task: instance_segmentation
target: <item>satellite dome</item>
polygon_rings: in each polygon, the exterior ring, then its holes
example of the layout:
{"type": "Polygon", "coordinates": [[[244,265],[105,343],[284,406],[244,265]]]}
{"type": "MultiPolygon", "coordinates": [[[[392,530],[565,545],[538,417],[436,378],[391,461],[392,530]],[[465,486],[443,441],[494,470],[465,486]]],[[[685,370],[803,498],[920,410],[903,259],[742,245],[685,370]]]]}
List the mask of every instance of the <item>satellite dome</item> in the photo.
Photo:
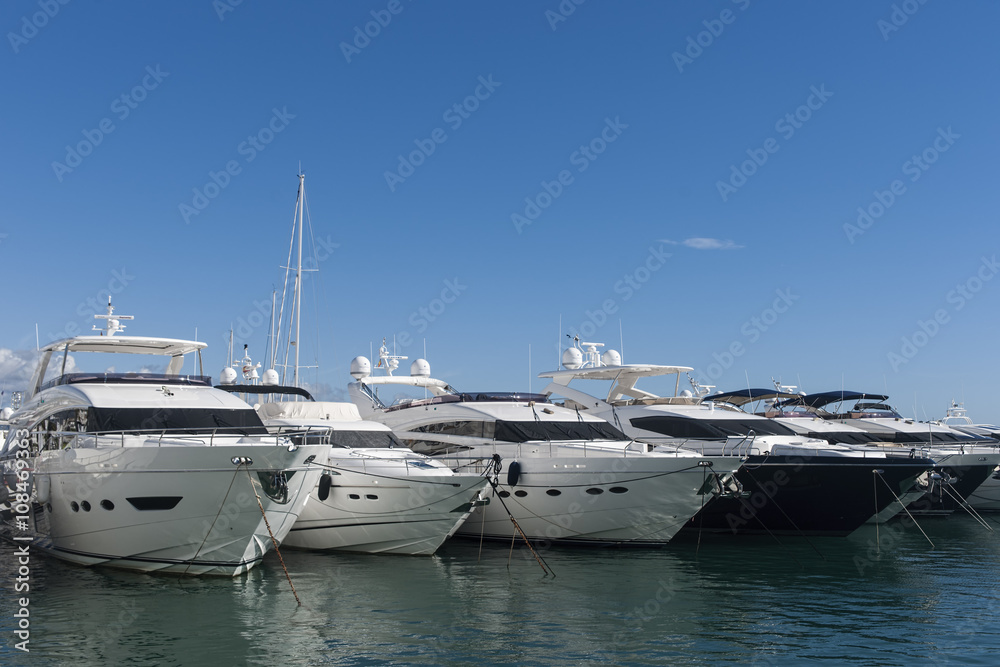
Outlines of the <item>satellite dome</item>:
{"type": "Polygon", "coordinates": [[[230,367],[226,367],[221,371],[220,376],[220,383],[226,385],[235,383],[237,379],[237,374],[236,370],[230,367]]]}
{"type": "Polygon", "coordinates": [[[410,375],[414,377],[430,377],[430,365],[425,359],[417,359],[411,364],[410,371],[410,375]]]}
{"type": "Polygon", "coordinates": [[[562,355],[562,363],[565,368],[572,370],[578,369],[582,365],[583,357],[582,352],[576,348],[567,348],[562,355]]]}
{"type": "Polygon", "coordinates": [[[276,370],[272,369],[268,369],[263,373],[262,384],[270,386],[279,384],[279,376],[276,370]]]}
{"type": "Polygon", "coordinates": [[[622,362],[621,356],[619,352],[613,349],[609,349],[602,354],[602,363],[607,366],[620,366],[622,362]]]}
{"type": "Polygon", "coordinates": [[[353,359],[350,366],[350,374],[356,381],[370,376],[371,372],[371,365],[369,360],[363,356],[358,356],[353,359]]]}
{"type": "Polygon", "coordinates": [[[8,407],[4,407],[0,412],[0,419],[8,420],[13,413],[12,408],[8,407]]]}

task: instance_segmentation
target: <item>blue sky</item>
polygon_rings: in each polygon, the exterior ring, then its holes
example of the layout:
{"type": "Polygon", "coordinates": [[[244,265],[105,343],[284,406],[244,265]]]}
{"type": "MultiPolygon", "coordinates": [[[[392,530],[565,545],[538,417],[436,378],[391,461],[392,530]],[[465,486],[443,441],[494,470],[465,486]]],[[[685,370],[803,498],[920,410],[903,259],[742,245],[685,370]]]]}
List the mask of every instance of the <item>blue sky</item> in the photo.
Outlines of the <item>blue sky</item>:
{"type": "Polygon", "coordinates": [[[468,390],[526,390],[531,374],[555,367],[560,327],[624,349],[624,361],[688,365],[721,389],[769,385],[772,376],[814,392],[840,388],[887,392],[903,413],[938,418],[951,399],[964,400],[974,420],[999,421],[996,339],[1000,298],[997,221],[1000,132],[996,123],[999,6],[989,2],[764,3],[757,0],[694,2],[431,3],[422,0],[276,3],[91,3],[40,0],[3,3],[3,76],[0,250],[6,309],[0,325],[0,369],[8,390],[18,385],[38,331],[42,342],[91,327],[94,307],[112,291],[120,313],[137,316],[126,333],[203,339],[207,371],[218,376],[230,327],[263,360],[267,329],[259,308],[282,283],[301,162],[320,271],[307,279],[301,350],[308,380],[332,395],[345,388],[349,359],[394,336],[411,360],[426,351],[434,374],[468,390]]]}

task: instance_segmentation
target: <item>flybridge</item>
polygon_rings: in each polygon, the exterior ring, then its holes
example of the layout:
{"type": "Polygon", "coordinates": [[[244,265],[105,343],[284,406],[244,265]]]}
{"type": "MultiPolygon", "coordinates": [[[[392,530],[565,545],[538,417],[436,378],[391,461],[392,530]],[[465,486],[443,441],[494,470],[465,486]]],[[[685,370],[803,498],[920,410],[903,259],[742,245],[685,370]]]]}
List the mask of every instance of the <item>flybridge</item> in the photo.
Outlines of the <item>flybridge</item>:
{"type": "MultiPolygon", "coordinates": [[[[185,355],[192,352],[198,352],[198,367],[202,368],[200,351],[208,345],[202,342],[177,339],[130,336],[115,336],[126,327],[121,324],[121,320],[133,320],[133,316],[115,316],[110,296],[106,314],[93,316],[97,319],[106,321],[103,328],[93,327],[101,335],[79,336],[52,342],[41,349],[41,355],[28,392],[25,398],[29,398],[46,386],[84,382],[129,382],[133,381],[158,382],[179,377],[185,355]],[[79,353],[110,353],[124,355],[150,355],[170,357],[165,374],[144,372],[138,373],[119,373],[115,372],[95,373],[66,373],[70,352],[79,353]],[[63,353],[61,366],[57,377],[49,383],[43,384],[53,353],[59,351],[63,353]]],[[[200,375],[189,376],[197,379],[196,385],[207,379],[200,375]]]]}

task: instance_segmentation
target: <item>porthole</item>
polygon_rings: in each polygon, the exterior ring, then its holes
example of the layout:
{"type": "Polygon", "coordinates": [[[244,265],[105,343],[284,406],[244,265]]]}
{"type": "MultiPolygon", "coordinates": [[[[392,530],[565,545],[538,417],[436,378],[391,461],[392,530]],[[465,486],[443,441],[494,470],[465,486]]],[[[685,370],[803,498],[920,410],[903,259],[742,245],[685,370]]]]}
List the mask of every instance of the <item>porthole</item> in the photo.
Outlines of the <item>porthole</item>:
{"type": "Polygon", "coordinates": [[[628,489],[625,487],[612,487],[608,490],[612,493],[618,494],[622,494],[628,492],[628,489]]]}
{"type": "Polygon", "coordinates": [[[79,506],[77,502],[73,500],[70,504],[72,511],[77,512],[79,511],[79,506]]]}
{"type": "Polygon", "coordinates": [[[378,498],[378,496],[374,494],[366,494],[366,499],[371,500],[377,500],[378,498]]]}
{"type": "Polygon", "coordinates": [[[81,507],[84,511],[88,512],[91,510],[91,506],[89,502],[87,501],[82,501],[81,503],[81,507]]]}
{"type": "Polygon", "coordinates": [[[349,498],[355,500],[360,499],[360,495],[352,493],[353,494],[349,494],[349,498]]]}
{"type": "Polygon", "coordinates": [[[109,511],[114,510],[115,506],[113,502],[109,500],[105,499],[100,502],[100,506],[104,509],[109,511]]]}
{"type": "Polygon", "coordinates": [[[45,507],[50,514],[53,510],[51,503],[46,503],[45,507]]]}
{"type": "Polygon", "coordinates": [[[599,495],[603,493],[603,489],[597,488],[592,488],[594,487],[586,489],[586,493],[592,495],[599,495]]]}
{"type": "Polygon", "coordinates": [[[557,496],[561,495],[561,491],[556,489],[548,489],[547,491],[546,489],[546,494],[550,496],[557,496]]]}
{"type": "Polygon", "coordinates": [[[498,495],[502,498],[506,498],[510,497],[511,494],[507,491],[502,490],[498,492],[498,495]]]}
{"type": "Polygon", "coordinates": [[[527,494],[527,492],[523,490],[518,490],[514,492],[514,495],[518,497],[525,497],[527,494]]]}

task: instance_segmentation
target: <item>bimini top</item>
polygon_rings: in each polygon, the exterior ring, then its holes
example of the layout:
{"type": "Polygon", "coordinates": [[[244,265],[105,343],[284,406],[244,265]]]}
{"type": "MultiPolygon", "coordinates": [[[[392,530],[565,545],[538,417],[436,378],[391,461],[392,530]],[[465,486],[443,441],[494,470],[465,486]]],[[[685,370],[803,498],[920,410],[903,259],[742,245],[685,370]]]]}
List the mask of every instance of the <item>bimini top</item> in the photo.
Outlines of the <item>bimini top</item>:
{"type": "Polygon", "coordinates": [[[718,393],[713,395],[709,395],[704,397],[703,401],[707,401],[727,403],[735,406],[740,407],[746,404],[764,400],[789,399],[802,398],[798,395],[792,393],[776,391],[775,389],[759,388],[748,388],[734,391],[718,393]]]}
{"type": "Polygon", "coordinates": [[[78,336],[73,338],[63,339],[49,344],[42,348],[41,352],[61,351],[67,348],[72,352],[88,352],[180,356],[206,348],[208,344],[201,342],[177,339],[141,337],[135,336],[78,336]]]}
{"type": "Polygon", "coordinates": [[[551,378],[561,384],[566,384],[571,379],[617,380],[623,376],[647,377],[676,374],[683,372],[690,372],[694,368],[683,366],[672,366],[637,364],[604,366],[541,372],[538,377],[545,378],[551,378]]]}
{"type": "Polygon", "coordinates": [[[781,403],[780,407],[796,405],[801,405],[814,408],[820,408],[829,404],[834,403],[866,399],[878,401],[886,400],[889,396],[878,394],[872,394],[850,391],[838,390],[840,391],[823,392],[799,396],[781,403]]]}

